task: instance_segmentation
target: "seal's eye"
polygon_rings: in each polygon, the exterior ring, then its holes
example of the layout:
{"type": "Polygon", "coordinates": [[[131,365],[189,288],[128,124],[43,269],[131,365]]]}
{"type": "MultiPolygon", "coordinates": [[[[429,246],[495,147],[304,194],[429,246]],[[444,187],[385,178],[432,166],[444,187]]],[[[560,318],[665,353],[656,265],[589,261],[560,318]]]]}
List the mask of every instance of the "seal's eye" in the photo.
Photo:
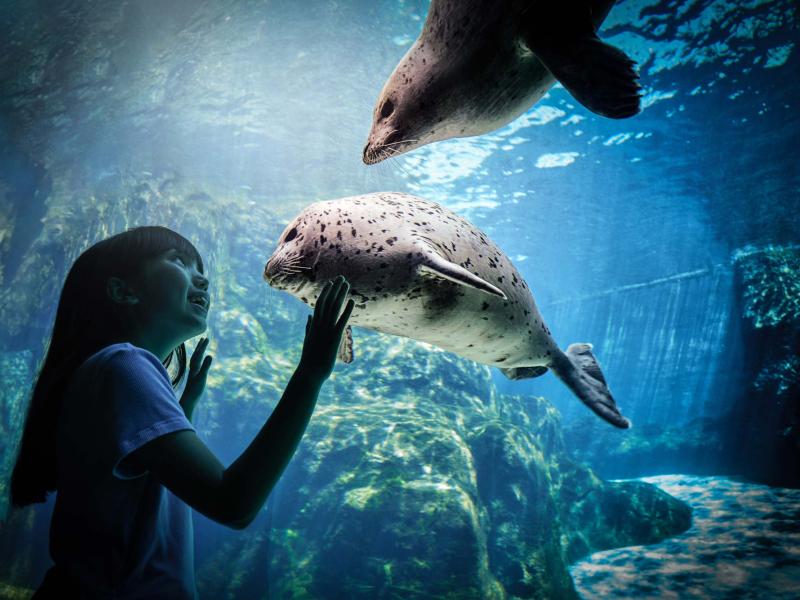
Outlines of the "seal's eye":
{"type": "Polygon", "coordinates": [[[297,230],[296,228],[292,228],[286,235],[284,239],[284,242],[288,242],[294,239],[297,235],[297,230]]]}
{"type": "Polygon", "coordinates": [[[391,100],[387,99],[382,106],[380,114],[380,118],[384,119],[391,115],[394,109],[394,106],[391,100]]]}

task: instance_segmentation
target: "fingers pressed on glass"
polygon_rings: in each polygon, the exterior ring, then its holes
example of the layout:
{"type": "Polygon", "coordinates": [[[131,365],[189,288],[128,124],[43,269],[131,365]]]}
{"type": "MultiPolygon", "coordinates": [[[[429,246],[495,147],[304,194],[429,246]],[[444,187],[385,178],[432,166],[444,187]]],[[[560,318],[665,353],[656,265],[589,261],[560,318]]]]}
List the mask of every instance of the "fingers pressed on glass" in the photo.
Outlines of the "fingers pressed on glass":
{"type": "Polygon", "coordinates": [[[337,324],[338,330],[343,330],[346,326],[355,304],[353,298],[349,299],[341,316],[337,324]]]}
{"type": "Polygon", "coordinates": [[[332,289],[330,290],[326,304],[324,319],[326,324],[330,324],[335,319],[338,314],[339,304],[339,296],[341,292],[342,284],[342,280],[341,276],[337,276],[333,281],[332,289]]]}
{"type": "Polygon", "coordinates": [[[322,291],[319,296],[314,314],[317,326],[321,324],[324,319],[326,308],[332,287],[331,281],[325,283],[322,291]]]}
{"type": "Polygon", "coordinates": [[[329,292],[332,286],[330,281],[325,283],[320,294],[317,299],[314,314],[319,317],[322,318],[325,309],[325,305],[329,294],[329,292]]]}
{"type": "Polygon", "coordinates": [[[349,284],[343,280],[337,291],[333,304],[333,308],[335,312],[334,318],[338,316],[342,306],[343,305],[349,290],[349,284]]]}

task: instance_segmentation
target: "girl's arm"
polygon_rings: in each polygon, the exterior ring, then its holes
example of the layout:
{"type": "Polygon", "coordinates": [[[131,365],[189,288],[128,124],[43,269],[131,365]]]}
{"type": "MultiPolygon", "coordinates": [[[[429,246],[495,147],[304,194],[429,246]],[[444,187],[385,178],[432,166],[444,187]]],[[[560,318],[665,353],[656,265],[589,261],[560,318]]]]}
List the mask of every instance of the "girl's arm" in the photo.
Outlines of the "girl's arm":
{"type": "Polygon", "coordinates": [[[349,301],[342,315],[338,316],[350,286],[340,277],[326,285],[318,298],[313,317],[309,317],[301,361],[291,378],[281,399],[268,420],[245,451],[226,469],[194,432],[186,430],[164,435],[144,445],[126,458],[132,466],[153,472],[160,482],[188,504],[211,519],[236,529],[245,528],[256,516],[293,455],[312,415],[320,388],[332,371],[341,337],[353,307],[353,300],[349,301]]]}

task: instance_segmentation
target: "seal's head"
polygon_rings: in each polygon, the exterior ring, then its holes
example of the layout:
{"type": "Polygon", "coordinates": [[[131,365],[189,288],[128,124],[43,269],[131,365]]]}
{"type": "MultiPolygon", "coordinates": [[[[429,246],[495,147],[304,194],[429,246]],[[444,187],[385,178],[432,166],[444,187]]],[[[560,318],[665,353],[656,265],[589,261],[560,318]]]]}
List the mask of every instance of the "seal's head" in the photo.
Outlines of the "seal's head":
{"type": "Polygon", "coordinates": [[[517,36],[510,34],[500,25],[511,22],[505,1],[490,10],[482,5],[493,5],[487,1],[447,0],[432,3],[420,36],[404,56],[388,79],[375,104],[372,126],[363,153],[363,162],[369,165],[433,142],[483,133],[499,126],[498,117],[509,97],[515,102],[514,77],[525,79],[529,74],[507,66],[510,57],[517,58],[517,36]],[[508,77],[497,74],[512,71],[508,77]]]}
{"type": "Polygon", "coordinates": [[[451,66],[442,61],[423,44],[420,49],[418,42],[403,58],[387,81],[377,100],[373,113],[372,125],[362,156],[364,164],[370,165],[417,148],[426,144],[462,134],[464,130],[459,124],[460,115],[454,95],[458,83],[450,76],[451,66]]]}
{"type": "Polygon", "coordinates": [[[295,295],[306,286],[313,285],[316,279],[313,268],[314,256],[309,254],[306,240],[312,233],[313,226],[309,226],[302,214],[290,222],[279,238],[278,245],[268,260],[264,270],[263,277],[271,287],[289,292],[295,295]]]}
{"type": "MultiPolygon", "coordinates": [[[[413,90],[395,87],[396,77],[392,77],[380,95],[373,112],[373,122],[362,157],[364,163],[370,165],[411,150],[428,142],[420,143],[420,136],[427,138],[427,123],[430,119],[424,112],[426,107],[416,99],[413,90]]],[[[436,108],[432,106],[428,109],[436,108]]]]}

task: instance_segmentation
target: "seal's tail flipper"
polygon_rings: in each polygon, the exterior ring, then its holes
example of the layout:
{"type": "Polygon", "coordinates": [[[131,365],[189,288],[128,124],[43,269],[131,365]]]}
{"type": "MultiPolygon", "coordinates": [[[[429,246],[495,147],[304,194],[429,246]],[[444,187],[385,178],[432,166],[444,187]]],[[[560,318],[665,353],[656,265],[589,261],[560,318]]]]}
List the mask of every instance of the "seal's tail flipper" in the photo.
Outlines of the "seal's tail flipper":
{"type": "Polygon", "coordinates": [[[593,112],[609,118],[621,119],[633,116],[640,112],[640,98],[641,86],[637,83],[638,75],[634,69],[635,63],[624,52],[602,41],[596,36],[588,36],[560,44],[554,47],[546,44],[540,48],[530,48],[537,56],[552,74],[576,100],[593,112]]]}
{"type": "Polygon", "coordinates": [[[638,75],[634,69],[636,63],[622,51],[600,40],[595,32],[597,26],[605,15],[593,15],[589,6],[579,2],[546,2],[521,12],[520,34],[528,47],[575,99],[591,111],[606,117],[619,119],[630,117],[640,112],[640,87],[637,81],[638,75]]]}
{"type": "Polygon", "coordinates": [[[621,414],[613,398],[597,361],[591,351],[591,344],[585,343],[577,343],[569,346],[562,360],[553,365],[553,369],[559,378],[592,410],[603,419],[620,428],[631,428],[631,422],[621,414]]]}

